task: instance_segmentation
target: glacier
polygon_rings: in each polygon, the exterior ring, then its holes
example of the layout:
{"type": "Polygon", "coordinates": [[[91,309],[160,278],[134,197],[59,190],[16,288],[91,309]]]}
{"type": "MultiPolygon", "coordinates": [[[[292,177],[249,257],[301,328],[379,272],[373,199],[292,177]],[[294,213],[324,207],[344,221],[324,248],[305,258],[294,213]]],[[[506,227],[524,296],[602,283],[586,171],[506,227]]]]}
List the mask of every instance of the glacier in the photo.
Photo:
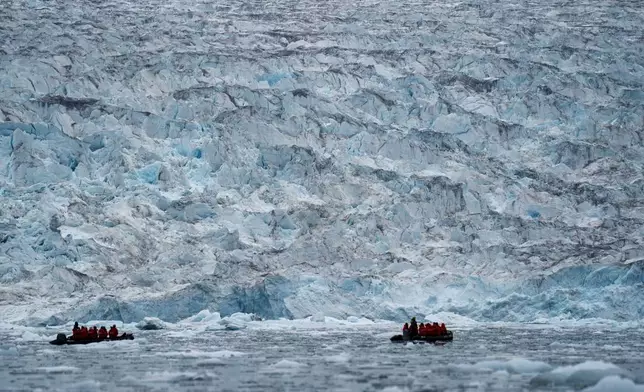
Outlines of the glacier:
{"type": "Polygon", "coordinates": [[[0,7],[0,180],[0,312],[3,321],[34,326],[65,324],[71,319],[136,322],[150,316],[172,323],[207,310],[226,316],[242,311],[266,318],[363,317],[400,321],[413,315],[454,314],[480,321],[537,322],[550,319],[640,321],[644,316],[644,68],[643,13],[635,6],[619,2],[513,2],[360,0],[356,2],[171,0],[77,2],[68,0],[13,0],[0,7]]]}

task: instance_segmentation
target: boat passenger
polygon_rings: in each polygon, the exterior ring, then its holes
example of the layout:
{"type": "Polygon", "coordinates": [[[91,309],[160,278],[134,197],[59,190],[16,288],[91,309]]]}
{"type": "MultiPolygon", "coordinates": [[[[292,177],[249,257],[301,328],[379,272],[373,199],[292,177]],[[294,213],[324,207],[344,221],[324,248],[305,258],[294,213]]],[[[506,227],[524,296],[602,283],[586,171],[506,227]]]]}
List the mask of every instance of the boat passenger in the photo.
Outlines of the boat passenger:
{"type": "Polygon", "coordinates": [[[440,326],[441,334],[447,334],[447,330],[445,324],[443,323],[442,322],[440,326]]]}
{"type": "Polygon", "coordinates": [[[424,336],[426,332],[425,324],[424,323],[420,323],[419,325],[418,332],[420,336],[424,336]]]}
{"type": "Polygon", "coordinates": [[[435,323],[434,321],[433,326],[435,333],[435,335],[441,335],[442,333],[439,325],[436,321],[435,323]]]}
{"type": "Polygon", "coordinates": [[[80,340],[88,339],[88,331],[87,327],[83,325],[80,329],[78,335],[80,340]]]}
{"type": "Polygon", "coordinates": [[[108,332],[105,326],[101,326],[99,330],[98,331],[98,338],[101,339],[106,339],[108,336],[108,332]]]}
{"type": "Polygon", "coordinates": [[[403,337],[409,337],[409,327],[408,323],[405,323],[402,330],[403,334],[403,337]]]}
{"type": "Polygon", "coordinates": [[[109,338],[114,338],[118,337],[118,331],[115,324],[110,328],[109,333],[109,338]]]}
{"type": "Polygon", "coordinates": [[[73,339],[77,339],[80,328],[78,324],[78,322],[75,322],[74,326],[72,330],[72,337],[73,339]]]}
{"type": "Polygon", "coordinates": [[[415,317],[412,317],[410,327],[410,336],[413,337],[417,336],[418,334],[418,325],[416,321],[415,317]]]}
{"type": "Polygon", "coordinates": [[[96,326],[92,327],[88,330],[88,338],[91,339],[98,339],[98,331],[96,326]]]}

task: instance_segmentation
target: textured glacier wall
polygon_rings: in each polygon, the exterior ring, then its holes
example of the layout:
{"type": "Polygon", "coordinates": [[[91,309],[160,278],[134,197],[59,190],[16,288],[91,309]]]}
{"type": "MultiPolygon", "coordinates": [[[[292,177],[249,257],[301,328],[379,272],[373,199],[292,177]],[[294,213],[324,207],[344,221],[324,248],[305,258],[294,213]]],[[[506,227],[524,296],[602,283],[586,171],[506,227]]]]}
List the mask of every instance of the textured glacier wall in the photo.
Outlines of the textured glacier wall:
{"type": "Polygon", "coordinates": [[[54,322],[70,317],[136,320],[149,315],[172,321],[208,308],[226,314],[242,310],[270,317],[300,317],[321,310],[336,317],[352,314],[399,319],[415,312],[449,311],[484,320],[531,320],[543,317],[641,319],[643,315],[644,154],[644,45],[641,32],[644,16],[637,8],[623,2],[397,2],[127,1],[12,0],[0,7],[0,179],[0,307],[7,320],[33,323],[54,322]]]}

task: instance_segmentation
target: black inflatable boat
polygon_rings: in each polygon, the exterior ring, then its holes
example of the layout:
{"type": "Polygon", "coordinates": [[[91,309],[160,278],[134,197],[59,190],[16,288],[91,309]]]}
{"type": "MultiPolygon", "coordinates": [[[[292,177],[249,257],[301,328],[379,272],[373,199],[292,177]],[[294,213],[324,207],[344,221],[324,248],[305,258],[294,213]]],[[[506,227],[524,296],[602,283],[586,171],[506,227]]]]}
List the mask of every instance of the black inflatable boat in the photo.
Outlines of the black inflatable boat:
{"type": "Polygon", "coordinates": [[[391,342],[402,343],[408,342],[415,343],[425,343],[444,342],[453,341],[453,334],[451,331],[447,331],[447,333],[439,335],[427,335],[423,336],[417,335],[412,338],[401,335],[396,335],[390,338],[391,342]]]}
{"type": "Polygon", "coordinates": [[[57,345],[66,345],[85,344],[96,343],[106,341],[129,340],[133,340],[134,338],[133,334],[129,334],[125,333],[119,336],[114,338],[92,339],[75,340],[71,337],[68,337],[64,334],[60,333],[55,340],[51,341],[50,340],[50,344],[57,345]]]}

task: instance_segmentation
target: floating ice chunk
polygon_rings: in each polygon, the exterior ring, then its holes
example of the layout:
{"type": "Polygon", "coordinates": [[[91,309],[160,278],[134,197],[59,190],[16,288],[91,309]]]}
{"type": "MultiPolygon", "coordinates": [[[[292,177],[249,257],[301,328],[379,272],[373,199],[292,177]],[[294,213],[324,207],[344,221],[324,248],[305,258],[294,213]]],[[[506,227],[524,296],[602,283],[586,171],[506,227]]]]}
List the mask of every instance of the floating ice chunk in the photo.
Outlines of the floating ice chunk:
{"type": "Polygon", "coordinates": [[[271,372],[290,372],[297,371],[305,367],[306,365],[290,360],[284,359],[272,365],[265,368],[264,371],[271,372]]]}
{"type": "Polygon", "coordinates": [[[351,360],[351,355],[345,352],[344,352],[337,354],[324,357],[325,360],[329,362],[342,363],[347,363],[351,360]]]}
{"type": "Polygon", "coordinates": [[[143,330],[159,330],[167,328],[167,324],[163,321],[158,318],[154,317],[146,317],[135,325],[137,328],[143,330]]]}
{"type": "Polygon", "coordinates": [[[248,325],[233,321],[231,321],[229,320],[225,325],[225,329],[228,330],[239,330],[247,328],[247,326],[248,325]]]}
{"type": "Polygon", "coordinates": [[[631,377],[630,373],[613,364],[600,361],[587,361],[576,365],[559,367],[549,372],[535,376],[529,383],[534,386],[547,385],[564,385],[577,388],[583,388],[591,386],[599,382],[602,378],[610,376],[620,376],[631,377]]]}
{"type": "Polygon", "coordinates": [[[601,349],[608,351],[620,351],[625,350],[625,347],[620,345],[612,345],[606,344],[602,346],[601,345],[601,349]]]}
{"type": "Polygon", "coordinates": [[[235,313],[227,317],[225,317],[218,321],[219,324],[223,326],[228,330],[239,330],[244,329],[248,326],[246,324],[252,321],[256,318],[254,314],[240,313],[235,313]]]}
{"type": "Polygon", "coordinates": [[[542,373],[551,370],[551,366],[544,362],[538,361],[534,361],[522,358],[516,358],[506,361],[494,360],[478,362],[475,366],[477,367],[494,370],[501,370],[516,374],[535,373],[542,373]]]}
{"type": "Polygon", "coordinates": [[[636,384],[632,381],[615,375],[602,378],[597,384],[591,387],[585,389],[581,392],[644,392],[644,385],[636,384]]]}
{"type": "Polygon", "coordinates": [[[358,317],[354,316],[349,316],[348,318],[347,316],[347,321],[351,323],[357,323],[361,320],[358,317]]]}
{"type": "Polygon", "coordinates": [[[79,370],[77,367],[69,366],[53,366],[51,367],[40,367],[37,369],[48,373],[70,373],[75,372],[79,370]]]}
{"type": "Polygon", "coordinates": [[[184,321],[193,322],[202,322],[206,323],[213,322],[217,322],[221,320],[221,317],[219,312],[210,312],[210,311],[206,309],[201,311],[195,315],[188,318],[184,321]]]}
{"type": "Polygon", "coordinates": [[[214,358],[228,358],[242,356],[247,354],[243,352],[226,350],[222,350],[220,351],[212,352],[210,356],[214,358]]]}
{"type": "Polygon", "coordinates": [[[46,340],[46,338],[30,331],[24,331],[21,337],[16,340],[26,342],[33,341],[41,341],[46,340]]]}

